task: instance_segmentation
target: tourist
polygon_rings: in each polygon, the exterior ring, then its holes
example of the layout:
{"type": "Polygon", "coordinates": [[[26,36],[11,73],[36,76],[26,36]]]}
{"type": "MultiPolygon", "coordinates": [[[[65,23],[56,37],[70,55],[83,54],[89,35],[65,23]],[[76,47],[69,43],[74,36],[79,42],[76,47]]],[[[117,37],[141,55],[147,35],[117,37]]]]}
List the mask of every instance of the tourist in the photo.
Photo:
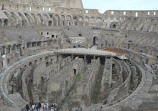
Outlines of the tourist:
{"type": "Polygon", "coordinates": [[[35,106],[36,105],[32,104],[32,111],[35,111],[35,106]]]}
{"type": "Polygon", "coordinates": [[[38,111],[39,109],[39,105],[37,104],[35,109],[38,111]]]}
{"type": "Polygon", "coordinates": [[[101,105],[100,110],[101,111],[103,111],[103,107],[101,105]]]}
{"type": "Polygon", "coordinates": [[[46,103],[47,111],[49,109],[49,105],[50,104],[46,103]]]}
{"type": "Polygon", "coordinates": [[[41,109],[41,102],[38,103],[38,108],[41,109]]]}
{"type": "Polygon", "coordinates": [[[44,108],[42,109],[47,110],[47,105],[44,104],[44,108]]]}
{"type": "Polygon", "coordinates": [[[27,103],[26,107],[26,110],[29,111],[29,105],[27,103]]]}
{"type": "Polygon", "coordinates": [[[44,110],[44,103],[42,101],[41,106],[44,110]]]}

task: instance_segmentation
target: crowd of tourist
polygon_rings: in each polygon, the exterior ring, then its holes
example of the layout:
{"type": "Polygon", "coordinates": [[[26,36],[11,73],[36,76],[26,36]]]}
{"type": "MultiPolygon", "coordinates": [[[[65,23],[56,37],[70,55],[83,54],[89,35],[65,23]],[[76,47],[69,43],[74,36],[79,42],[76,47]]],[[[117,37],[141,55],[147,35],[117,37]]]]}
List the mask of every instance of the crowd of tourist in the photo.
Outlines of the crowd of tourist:
{"type": "Polygon", "coordinates": [[[54,103],[50,105],[51,104],[46,103],[46,104],[43,102],[35,103],[29,102],[31,103],[26,105],[24,110],[22,111],[57,111],[58,105],[59,104],[54,103]]]}
{"type": "MultiPolygon", "coordinates": [[[[37,104],[30,102],[31,103],[26,105],[24,110],[21,111],[58,111],[58,104],[54,103],[50,105],[51,104],[46,103],[46,104],[42,102],[36,103],[37,104]]],[[[77,108],[76,110],[68,109],[64,110],[67,111],[83,111],[83,109],[81,108],[77,108]]],[[[95,110],[98,111],[103,111],[103,107],[101,106],[99,110],[95,110]]]]}

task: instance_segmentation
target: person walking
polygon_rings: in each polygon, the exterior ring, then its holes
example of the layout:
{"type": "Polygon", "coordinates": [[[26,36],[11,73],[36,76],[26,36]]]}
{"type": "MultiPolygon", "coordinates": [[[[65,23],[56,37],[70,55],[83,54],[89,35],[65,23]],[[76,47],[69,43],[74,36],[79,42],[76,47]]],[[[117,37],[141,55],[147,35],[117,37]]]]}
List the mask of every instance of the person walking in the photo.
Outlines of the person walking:
{"type": "Polygon", "coordinates": [[[47,106],[48,105],[44,104],[44,110],[47,110],[47,106]]]}
{"type": "Polygon", "coordinates": [[[26,107],[26,110],[29,111],[29,105],[27,103],[26,107]]]}
{"type": "Polygon", "coordinates": [[[35,111],[35,104],[32,104],[32,111],[35,111]]]}
{"type": "Polygon", "coordinates": [[[41,109],[41,102],[38,103],[38,108],[41,109]]]}
{"type": "Polygon", "coordinates": [[[49,109],[49,105],[50,104],[46,103],[47,111],[49,109]]]}

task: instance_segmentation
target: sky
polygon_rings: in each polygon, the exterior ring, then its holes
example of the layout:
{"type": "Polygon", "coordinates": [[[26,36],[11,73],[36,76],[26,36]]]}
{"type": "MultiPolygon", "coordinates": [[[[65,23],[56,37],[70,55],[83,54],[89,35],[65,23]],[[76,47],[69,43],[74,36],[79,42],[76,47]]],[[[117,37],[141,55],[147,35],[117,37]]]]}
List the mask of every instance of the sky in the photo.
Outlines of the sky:
{"type": "Polygon", "coordinates": [[[158,10],[158,0],[82,0],[83,2],[84,8],[89,9],[99,9],[99,12],[103,13],[104,11],[109,10],[158,10]]]}

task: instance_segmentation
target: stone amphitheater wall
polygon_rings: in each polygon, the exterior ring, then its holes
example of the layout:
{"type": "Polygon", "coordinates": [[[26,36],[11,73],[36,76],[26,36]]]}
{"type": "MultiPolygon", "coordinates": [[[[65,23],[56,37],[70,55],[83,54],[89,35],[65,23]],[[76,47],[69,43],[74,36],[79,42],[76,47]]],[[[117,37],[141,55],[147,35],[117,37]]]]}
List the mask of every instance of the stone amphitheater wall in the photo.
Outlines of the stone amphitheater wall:
{"type": "MultiPolygon", "coordinates": [[[[0,5],[1,8],[0,9],[3,10],[21,11],[26,12],[24,11],[29,12],[48,12],[55,13],[53,12],[60,13],[68,13],[85,14],[89,14],[100,15],[99,11],[97,10],[99,9],[86,9],[70,8],[64,8],[60,7],[54,8],[54,6],[35,5],[35,4],[30,5],[28,4],[15,3],[1,2],[0,5]]],[[[142,17],[157,17],[158,15],[158,11],[156,10],[118,10],[120,11],[116,10],[107,10],[109,11],[105,11],[103,15],[114,16],[118,17],[123,16],[137,17],[141,16],[142,17]]]]}
{"type": "Polygon", "coordinates": [[[17,70],[23,69],[27,67],[27,66],[31,66],[33,64],[37,61],[41,61],[46,59],[44,58],[48,58],[46,57],[50,55],[55,55],[51,52],[47,52],[43,53],[32,56],[25,58],[20,61],[17,62],[12,65],[3,73],[2,74],[0,85],[1,85],[0,87],[1,95],[6,105],[10,105],[13,106],[16,104],[9,98],[8,93],[9,95],[8,91],[7,86],[8,88],[9,81],[12,76],[16,71],[17,73],[17,70]],[[6,81],[5,83],[3,82],[6,81]]]}

